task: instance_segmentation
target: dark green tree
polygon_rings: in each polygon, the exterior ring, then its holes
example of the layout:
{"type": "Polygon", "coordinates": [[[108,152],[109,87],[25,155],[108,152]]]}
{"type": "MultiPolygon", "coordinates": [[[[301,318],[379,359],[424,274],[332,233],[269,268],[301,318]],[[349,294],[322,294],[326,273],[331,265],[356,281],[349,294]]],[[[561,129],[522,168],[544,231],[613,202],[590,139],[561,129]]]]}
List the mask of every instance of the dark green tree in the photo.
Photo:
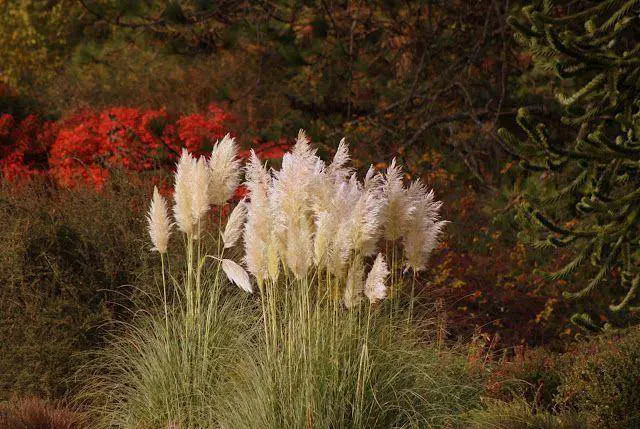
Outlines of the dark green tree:
{"type": "MultiPolygon", "coordinates": [[[[516,31],[516,36],[533,56],[536,66],[551,72],[556,78],[549,83],[557,85],[556,95],[561,107],[562,128],[553,130],[535,120],[524,108],[518,112],[517,122],[522,132],[518,135],[503,129],[498,133],[505,143],[519,156],[521,166],[533,172],[533,180],[537,181],[537,190],[527,191],[520,218],[540,232],[534,243],[542,248],[573,247],[576,252],[571,261],[555,272],[545,274],[552,280],[566,278],[589,263],[594,267],[584,287],[577,291],[564,291],[565,298],[583,298],[598,289],[618,299],[609,306],[611,311],[638,310],[637,290],[640,278],[640,0],[558,1],[535,1],[523,8],[520,17],[510,17],[509,23],[516,31]]],[[[589,322],[587,315],[576,315],[577,320],[589,322]]]]}

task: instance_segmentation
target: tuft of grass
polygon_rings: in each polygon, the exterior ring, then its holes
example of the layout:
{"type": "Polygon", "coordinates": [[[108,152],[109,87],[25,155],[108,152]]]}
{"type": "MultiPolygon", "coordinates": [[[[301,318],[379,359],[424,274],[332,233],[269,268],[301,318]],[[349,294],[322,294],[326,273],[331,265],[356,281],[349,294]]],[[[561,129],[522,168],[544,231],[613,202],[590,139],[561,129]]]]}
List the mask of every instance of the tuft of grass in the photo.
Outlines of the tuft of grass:
{"type": "Polygon", "coordinates": [[[202,309],[195,317],[178,307],[168,313],[153,314],[144,312],[114,335],[108,345],[94,356],[94,361],[81,372],[85,375],[89,374],[86,386],[78,396],[78,401],[89,406],[94,426],[100,428],[170,427],[174,424],[183,429],[192,428],[211,427],[216,420],[214,406],[221,384],[225,383],[233,363],[238,359],[247,359],[247,342],[253,331],[247,314],[251,313],[250,304],[242,297],[223,296],[218,283],[214,281],[202,290],[208,297],[202,301],[202,309]]]}
{"type": "Polygon", "coordinates": [[[4,429],[81,429],[86,427],[86,420],[84,415],[58,405],[43,400],[36,397],[30,397],[21,399],[13,399],[4,403],[0,403],[0,427],[4,429]]]}
{"type": "Polygon", "coordinates": [[[468,415],[467,420],[462,427],[472,429],[582,429],[588,426],[586,418],[581,415],[569,412],[557,415],[545,411],[537,410],[524,400],[517,399],[510,402],[505,402],[497,400],[488,400],[485,408],[472,411],[468,415]]]}
{"type": "Polygon", "coordinates": [[[222,396],[218,421],[221,428],[378,428],[401,427],[427,428],[448,427],[460,421],[461,415],[479,404],[480,382],[469,368],[466,360],[453,349],[440,348],[419,338],[415,329],[406,323],[405,316],[390,318],[386,311],[354,311],[335,317],[331,306],[319,306],[311,310],[309,328],[305,326],[305,315],[299,312],[303,307],[293,300],[288,309],[281,309],[276,344],[265,344],[257,347],[250,360],[239,362],[229,380],[228,392],[222,396]]]}
{"type": "Polygon", "coordinates": [[[440,205],[419,181],[405,189],[398,169],[386,179],[370,170],[363,184],[344,166],[349,157],[344,141],[328,167],[315,154],[304,132],[300,130],[295,148],[284,157],[282,171],[269,173],[253,153],[247,172],[250,203],[245,211],[244,202],[229,215],[223,229],[223,205],[237,184],[234,140],[227,138],[215,146],[210,159],[196,158],[184,150],[176,168],[173,216],[185,247],[185,268],[179,276],[173,277],[168,256],[171,224],[166,204],[156,191],[148,215],[150,237],[162,260],[162,299],[157,315],[145,312],[102,352],[82,398],[90,401],[97,428],[169,427],[190,428],[325,428],[450,427],[479,402],[480,385],[460,353],[421,340],[414,326],[415,274],[423,269],[445,222],[439,220],[440,205]],[[232,258],[245,216],[244,235],[244,262],[256,281],[259,296],[250,300],[231,293],[224,276],[246,292],[254,292],[249,275],[232,258]],[[391,271],[376,245],[389,221],[401,230],[384,244],[385,251],[391,250],[391,271]],[[411,295],[403,294],[406,266],[413,270],[411,295]],[[382,212],[391,197],[399,201],[395,210],[382,212]],[[211,222],[210,205],[217,207],[219,220],[211,222]],[[229,187],[210,184],[224,176],[229,187]],[[389,273],[391,297],[386,301],[389,273]],[[223,196],[212,196],[214,191],[226,190],[223,196]]]}

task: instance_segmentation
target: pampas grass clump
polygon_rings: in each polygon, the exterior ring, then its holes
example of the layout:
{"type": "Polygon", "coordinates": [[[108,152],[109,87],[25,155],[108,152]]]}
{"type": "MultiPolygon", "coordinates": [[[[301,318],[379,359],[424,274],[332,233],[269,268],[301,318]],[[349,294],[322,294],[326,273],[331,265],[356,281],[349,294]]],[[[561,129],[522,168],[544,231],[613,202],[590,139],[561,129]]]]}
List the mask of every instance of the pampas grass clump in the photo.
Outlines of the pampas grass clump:
{"type": "Polygon", "coordinates": [[[251,293],[251,284],[246,271],[235,262],[222,256],[229,253],[241,234],[244,212],[241,205],[234,210],[223,230],[220,216],[213,222],[210,206],[215,202],[219,213],[237,186],[237,148],[234,140],[227,136],[215,148],[209,161],[202,157],[196,159],[184,149],[177,165],[174,187],[173,223],[165,200],[155,188],[147,218],[152,250],[159,252],[161,261],[162,294],[154,300],[164,310],[160,313],[140,308],[133,323],[121,327],[104,350],[98,352],[93,362],[85,371],[89,371],[88,383],[78,398],[91,409],[94,426],[100,428],[177,427],[184,429],[215,426],[216,404],[218,395],[230,371],[230,364],[249,352],[248,342],[252,334],[251,304],[229,286],[232,282],[251,293]],[[183,270],[176,273],[169,269],[170,235],[174,223],[181,233],[185,253],[183,270]],[[212,234],[205,227],[208,223],[214,226],[212,234]],[[224,183],[219,182],[220,177],[226,177],[224,183]]]}
{"type": "Polygon", "coordinates": [[[150,312],[119,336],[102,355],[85,398],[90,399],[100,427],[261,428],[299,428],[446,427],[477,402],[477,390],[464,361],[454,352],[418,339],[413,315],[416,273],[424,269],[446,222],[439,219],[440,202],[419,180],[405,187],[402,170],[393,160],[383,175],[370,168],[362,182],[348,165],[348,145],[342,140],[331,163],[327,165],[318,156],[302,130],[293,149],[283,157],[281,170],[268,169],[252,151],[244,172],[248,197],[233,208],[223,228],[223,206],[237,188],[241,171],[234,139],[227,136],[215,146],[210,158],[195,158],[184,149],[175,172],[173,219],[184,242],[186,263],[183,272],[174,275],[164,260],[172,249],[169,239],[172,227],[166,202],[155,189],[148,216],[150,238],[161,259],[163,314],[150,312]],[[217,206],[218,219],[214,221],[210,207],[217,206]]]}

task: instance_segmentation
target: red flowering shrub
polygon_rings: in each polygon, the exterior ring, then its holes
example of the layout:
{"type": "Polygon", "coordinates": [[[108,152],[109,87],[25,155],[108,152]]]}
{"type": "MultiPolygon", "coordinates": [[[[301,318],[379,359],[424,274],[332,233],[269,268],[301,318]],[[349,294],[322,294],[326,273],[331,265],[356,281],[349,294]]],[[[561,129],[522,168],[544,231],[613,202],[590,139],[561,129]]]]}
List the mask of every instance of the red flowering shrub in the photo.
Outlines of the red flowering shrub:
{"type": "MultiPolygon", "coordinates": [[[[233,121],[232,116],[214,105],[210,105],[208,109],[208,115],[197,114],[193,114],[179,118],[176,122],[175,129],[170,131],[179,137],[180,144],[174,148],[177,152],[180,147],[186,147],[190,152],[195,153],[202,151],[206,152],[211,150],[216,140],[222,137],[226,134],[226,130],[225,125],[233,121]]],[[[168,145],[174,142],[170,138],[169,129],[164,137],[168,145]]]]}
{"type": "Polygon", "coordinates": [[[43,124],[41,120],[35,115],[30,115],[19,122],[9,114],[1,114],[0,119],[0,171],[3,176],[14,181],[45,173],[47,153],[47,143],[50,139],[51,126],[43,124]]]}
{"type": "Polygon", "coordinates": [[[161,150],[163,146],[161,136],[155,135],[151,126],[154,121],[165,121],[168,115],[163,111],[151,111],[141,112],[136,109],[126,108],[112,108],[99,113],[87,112],[76,115],[64,124],[50,150],[49,164],[52,177],[62,186],[74,186],[80,183],[91,183],[97,187],[101,187],[107,179],[109,170],[115,168],[139,171],[151,169],[157,166],[161,150]]]}
{"type": "MultiPolygon", "coordinates": [[[[3,176],[14,182],[38,174],[46,174],[58,185],[68,187],[89,184],[100,190],[109,176],[109,171],[115,169],[138,171],[172,167],[179,156],[182,147],[186,147],[191,153],[202,154],[209,152],[217,140],[221,139],[234,119],[231,115],[212,104],[205,113],[196,113],[178,117],[171,116],[164,110],[144,110],[116,107],[100,111],[83,111],[58,122],[43,121],[33,114],[17,124],[12,115],[4,114],[0,116],[0,170],[3,176]]],[[[254,140],[252,146],[262,158],[280,158],[286,149],[286,143],[254,140]]],[[[247,156],[249,151],[242,151],[240,156],[247,156]]]]}

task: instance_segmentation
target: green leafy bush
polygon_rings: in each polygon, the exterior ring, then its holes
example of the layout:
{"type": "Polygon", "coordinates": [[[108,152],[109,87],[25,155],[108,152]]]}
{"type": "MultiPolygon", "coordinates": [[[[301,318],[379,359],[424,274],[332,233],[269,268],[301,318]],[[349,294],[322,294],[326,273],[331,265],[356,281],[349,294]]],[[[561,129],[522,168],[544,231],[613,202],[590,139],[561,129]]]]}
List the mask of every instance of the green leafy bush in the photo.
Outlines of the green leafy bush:
{"type": "Polygon", "coordinates": [[[563,376],[557,399],[560,404],[576,410],[591,414],[594,427],[612,428],[631,427],[639,427],[640,420],[640,327],[635,327],[621,334],[610,334],[594,341],[585,347],[582,358],[575,360],[570,370],[563,376]]]}

